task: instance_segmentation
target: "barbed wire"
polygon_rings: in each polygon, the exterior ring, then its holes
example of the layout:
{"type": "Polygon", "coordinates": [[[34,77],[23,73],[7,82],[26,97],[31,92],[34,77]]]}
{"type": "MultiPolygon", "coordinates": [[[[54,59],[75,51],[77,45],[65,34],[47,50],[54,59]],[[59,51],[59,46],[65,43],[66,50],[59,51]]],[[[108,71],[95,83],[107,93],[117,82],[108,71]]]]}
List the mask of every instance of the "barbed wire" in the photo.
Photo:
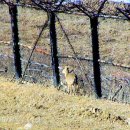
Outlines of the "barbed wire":
{"type": "MultiPolygon", "coordinates": [[[[101,12],[99,15],[99,17],[114,19],[116,19],[129,20],[130,10],[124,6],[122,8],[118,6],[117,8],[117,5],[120,5],[115,3],[114,5],[111,3],[109,3],[109,6],[114,6],[113,8],[116,10],[117,10],[121,13],[119,14],[124,14],[121,16],[122,15],[118,15],[114,13],[111,13],[115,10],[109,11],[101,12]]],[[[84,9],[86,8],[86,7],[82,5],[81,7],[81,5],[79,6],[80,5],[71,4],[71,7],[69,7],[70,5],[68,4],[64,4],[66,5],[60,5],[62,8],[62,9],[57,10],[57,8],[56,8],[57,6],[53,7],[52,11],[54,11],[60,13],[72,14],[82,16],[86,15],[84,9]],[[81,9],[82,7],[82,11],[81,9]],[[63,8],[64,7],[64,10],[63,8]],[[83,12],[84,11],[84,14],[83,12]]],[[[36,6],[35,4],[19,3],[14,2],[10,4],[11,3],[6,2],[6,0],[3,0],[5,4],[9,5],[13,5],[12,4],[19,7],[32,8],[37,10],[41,10],[46,9],[48,8],[44,8],[40,5],[36,3],[36,6]]],[[[93,14],[89,11],[88,9],[88,13],[91,14],[93,14]]],[[[45,6],[47,3],[48,2],[44,2],[45,6]]],[[[48,10],[44,10],[46,11],[48,10]]],[[[87,5],[88,7],[88,4],[87,5]]]]}
{"type": "Polygon", "coordinates": [[[23,73],[22,78],[20,81],[20,84],[24,78],[24,77],[26,73],[26,71],[30,63],[31,58],[34,51],[38,43],[39,39],[40,39],[43,32],[48,25],[49,20],[49,16],[47,14],[48,17],[43,26],[35,42],[34,43],[31,53],[29,57],[28,62],[23,73]]]}
{"type": "Polygon", "coordinates": [[[85,68],[84,70],[83,64],[82,66],[78,58],[77,59],[77,55],[75,51],[73,46],[72,45],[66,32],[62,25],[62,23],[61,23],[59,18],[56,14],[56,17],[59,23],[60,27],[64,34],[67,40],[67,42],[69,45],[74,55],[77,62],[80,67],[82,74],[83,72],[82,76],[85,77],[85,78],[89,83],[91,86],[92,84],[88,79],[85,73],[84,72],[85,68]]]}

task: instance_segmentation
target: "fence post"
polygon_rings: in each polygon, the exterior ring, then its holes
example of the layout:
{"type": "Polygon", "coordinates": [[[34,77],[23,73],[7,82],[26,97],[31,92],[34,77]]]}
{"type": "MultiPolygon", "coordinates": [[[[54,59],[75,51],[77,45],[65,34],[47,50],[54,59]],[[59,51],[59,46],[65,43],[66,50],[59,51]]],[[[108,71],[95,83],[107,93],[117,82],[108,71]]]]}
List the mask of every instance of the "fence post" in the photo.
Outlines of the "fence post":
{"type": "Polygon", "coordinates": [[[100,98],[102,97],[101,84],[101,76],[100,78],[101,74],[100,71],[100,67],[99,58],[100,60],[99,47],[98,32],[98,17],[90,17],[91,30],[92,44],[93,61],[93,65],[94,79],[94,89],[96,97],[96,98],[100,98]]]}
{"type": "Polygon", "coordinates": [[[17,6],[12,4],[10,5],[9,6],[9,11],[11,19],[11,26],[12,32],[13,46],[14,61],[15,72],[15,76],[17,80],[18,79],[22,77],[22,72],[21,61],[20,56],[21,58],[20,51],[19,43],[18,28],[17,13],[17,6]]]}
{"type": "Polygon", "coordinates": [[[59,67],[59,63],[57,53],[58,53],[57,48],[57,39],[56,34],[55,19],[55,13],[53,12],[51,12],[49,13],[50,17],[50,39],[51,53],[51,61],[53,72],[53,82],[54,86],[58,86],[60,83],[59,67]]]}

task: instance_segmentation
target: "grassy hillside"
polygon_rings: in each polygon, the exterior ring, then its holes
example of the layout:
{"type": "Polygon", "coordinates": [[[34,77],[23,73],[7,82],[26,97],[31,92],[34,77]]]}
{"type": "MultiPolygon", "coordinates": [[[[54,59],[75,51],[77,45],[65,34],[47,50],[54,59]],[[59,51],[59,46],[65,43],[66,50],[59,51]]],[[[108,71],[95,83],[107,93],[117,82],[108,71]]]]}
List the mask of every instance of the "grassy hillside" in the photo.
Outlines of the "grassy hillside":
{"type": "Polygon", "coordinates": [[[16,82],[11,82],[8,80],[1,78],[0,79],[0,128],[3,128],[3,130],[24,130],[25,124],[30,123],[33,125],[32,130],[63,130],[61,129],[68,130],[68,129],[75,130],[129,130],[130,126],[127,121],[130,116],[130,105],[117,103],[109,101],[103,100],[97,100],[85,97],[86,96],[71,96],[63,92],[56,90],[53,86],[49,87],[43,87],[42,85],[30,84],[31,83],[25,84],[19,84],[16,82]]]}

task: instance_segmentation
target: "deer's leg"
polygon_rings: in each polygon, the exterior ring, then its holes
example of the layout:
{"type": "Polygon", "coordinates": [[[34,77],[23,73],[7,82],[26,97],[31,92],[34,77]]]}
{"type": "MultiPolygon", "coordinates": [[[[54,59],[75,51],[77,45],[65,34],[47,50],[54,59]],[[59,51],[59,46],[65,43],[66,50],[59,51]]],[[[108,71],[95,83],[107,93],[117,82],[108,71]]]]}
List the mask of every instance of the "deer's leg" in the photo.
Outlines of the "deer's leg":
{"type": "Polygon", "coordinates": [[[75,95],[76,90],[75,89],[75,85],[72,85],[72,91],[74,94],[75,95]]]}
{"type": "Polygon", "coordinates": [[[69,85],[69,93],[72,94],[72,87],[73,86],[69,85]]]}
{"type": "Polygon", "coordinates": [[[67,86],[67,91],[69,95],[70,93],[70,88],[68,84],[67,86]]]}

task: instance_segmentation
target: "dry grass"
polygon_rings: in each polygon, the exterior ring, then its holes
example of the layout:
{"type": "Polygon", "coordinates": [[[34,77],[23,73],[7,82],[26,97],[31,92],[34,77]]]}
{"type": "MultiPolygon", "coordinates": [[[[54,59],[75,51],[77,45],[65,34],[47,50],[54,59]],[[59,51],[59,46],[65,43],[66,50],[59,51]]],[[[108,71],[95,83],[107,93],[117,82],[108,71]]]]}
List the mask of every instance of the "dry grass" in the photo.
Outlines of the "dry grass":
{"type": "Polygon", "coordinates": [[[29,84],[20,84],[11,82],[1,77],[0,80],[0,128],[10,129],[12,130],[16,130],[21,128],[23,130],[24,124],[30,123],[33,125],[32,130],[44,130],[42,129],[51,130],[59,130],[63,129],[82,130],[82,129],[91,130],[128,130],[130,129],[130,125],[127,125],[126,119],[130,118],[130,105],[122,104],[117,103],[104,100],[97,100],[79,96],[71,96],[59,91],[52,87],[44,87],[40,85],[33,84],[27,83],[29,84]]]}
{"type": "MultiPolygon", "coordinates": [[[[75,96],[71,96],[57,90],[53,88],[44,87],[40,85],[28,84],[18,85],[18,83],[13,83],[6,80],[0,77],[0,127],[5,128],[10,128],[13,130],[17,130],[18,127],[22,127],[30,121],[33,125],[33,129],[36,130],[51,129],[55,130],[62,129],[72,129],[76,130],[80,129],[93,130],[129,130],[130,128],[126,123],[126,119],[130,117],[130,106],[125,104],[120,104],[104,100],[95,100],[85,97],[75,96]]],[[[130,33],[130,29],[129,22],[125,21],[111,20],[106,20],[100,19],[99,29],[101,59],[108,61],[112,61],[120,63],[125,65],[130,66],[130,43],[130,39],[129,35],[130,33]]],[[[92,57],[91,42],[91,37],[89,19],[83,16],[59,14],[59,16],[64,27],[77,54],[81,56],[92,57]]],[[[46,16],[44,12],[38,11],[31,9],[19,8],[19,25],[20,43],[23,44],[32,46],[40,30],[43,23],[46,19],[46,16]]],[[[0,35],[1,33],[0,41],[11,41],[10,20],[7,6],[0,5],[0,35]]],[[[61,31],[58,23],[56,23],[58,35],[58,45],[60,54],[69,55],[73,55],[72,51],[66,41],[65,37],[61,31]]],[[[44,33],[40,41],[39,40],[39,45],[43,46],[49,50],[49,38],[48,27],[44,33]]],[[[105,72],[111,73],[115,68],[111,71],[109,66],[107,70],[105,67],[105,72]]],[[[6,45],[0,44],[3,53],[5,53],[2,48],[6,45]]]]}
{"type": "MultiPolygon", "coordinates": [[[[125,65],[129,66],[130,64],[129,55],[130,57],[130,38],[129,36],[130,32],[130,28],[129,23],[128,21],[108,19],[102,20],[104,19],[100,19],[99,22],[99,34],[100,48],[101,58],[102,60],[111,61],[125,65]]],[[[66,31],[69,36],[71,43],[75,49],[76,53],[81,56],[85,56],[92,57],[91,42],[91,35],[89,19],[87,17],[83,16],[59,14],[59,16],[63,25],[66,31]]],[[[37,11],[33,9],[19,8],[19,25],[20,43],[23,44],[28,45],[32,45],[36,39],[41,28],[41,27],[46,19],[46,15],[45,13],[41,11],[37,11]]],[[[0,36],[0,41],[10,41],[11,39],[10,26],[10,20],[7,7],[3,5],[0,5],[0,11],[2,12],[0,16],[0,28],[3,28],[0,30],[1,38],[0,36]]],[[[58,40],[59,52],[61,54],[69,55],[73,55],[64,35],[61,30],[59,25],[57,22],[57,36],[58,40]]],[[[39,40],[39,45],[41,45],[48,49],[50,49],[49,44],[49,32],[48,27],[44,32],[42,37],[40,41],[39,40]]]]}
{"type": "MultiPolygon", "coordinates": [[[[100,49],[101,59],[104,60],[122,64],[125,65],[130,66],[130,62],[129,58],[130,54],[130,36],[129,38],[130,28],[129,23],[128,21],[108,19],[100,19],[99,22],[99,33],[100,49]]],[[[69,36],[71,43],[74,47],[75,50],[77,54],[81,56],[92,57],[91,40],[91,35],[89,19],[87,17],[83,16],[70,15],[62,14],[57,15],[59,16],[64,27],[66,31],[69,36]]],[[[32,46],[37,37],[42,25],[46,19],[46,15],[44,12],[32,9],[23,8],[19,8],[19,25],[20,43],[26,45],[30,45],[32,46]]],[[[0,13],[1,11],[0,20],[0,35],[1,33],[0,41],[11,41],[10,20],[10,18],[8,12],[8,7],[4,5],[0,5],[0,13]]],[[[60,28],[58,22],[57,23],[57,33],[59,52],[60,54],[69,55],[73,55],[71,50],[67,42],[65,37],[60,28]]],[[[49,43],[49,32],[48,27],[43,34],[43,35],[38,45],[40,45],[50,50],[49,43]]]]}

